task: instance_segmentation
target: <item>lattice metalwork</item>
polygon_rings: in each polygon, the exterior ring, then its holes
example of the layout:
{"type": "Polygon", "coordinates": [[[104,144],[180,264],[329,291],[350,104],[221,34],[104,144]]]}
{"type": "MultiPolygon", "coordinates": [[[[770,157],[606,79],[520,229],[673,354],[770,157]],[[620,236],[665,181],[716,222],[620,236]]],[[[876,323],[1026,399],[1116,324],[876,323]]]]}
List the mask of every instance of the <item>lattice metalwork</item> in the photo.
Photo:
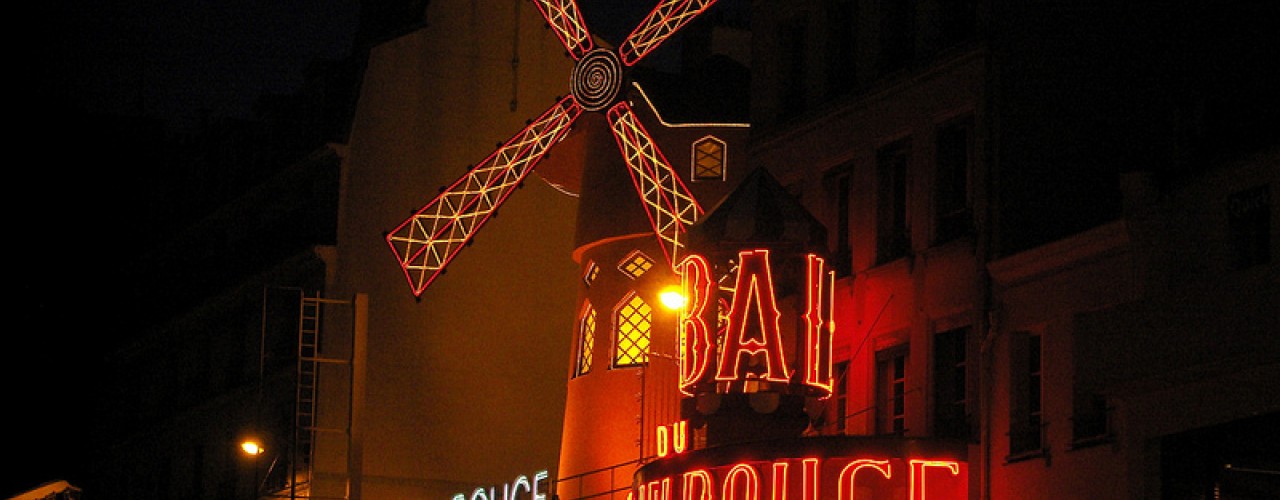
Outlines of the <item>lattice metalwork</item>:
{"type": "Polygon", "coordinates": [[[589,302],[585,305],[580,321],[579,328],[579,341],[577,362],[575,372],[575,376],[579,376],[587,373],[591,370],[593,358],[593,353],[597,323],[597,312],[589,302]]]}
{"type": "Polygon", "coordinates": [[[569,130],[582,111],[608,110],[612,131],[629,167],[636,187],[670,264],[682,245],[682,232],[700,216],[701,210],[625,102],[615,104],[625,80],[623,72],[712,5],[716,0],[662,0],[626,39],[617,51],[595,48],[575,0],[532,0],[576,63],[571,80],[570,93],[443,192],[385,236],[416,297],[420,296],[506,199],[511,192],[569,130]]]}
{"type": "Polygon", "coordinates": [[[618,270],[631,279],[637,279],[653,267],[654,261],[642,252],[637,249],[629,254],[618,264],[618,270]]]}
{"type": "Polygon", "coordinates": [[[662,248],[669,263],[677,262],[684,244],[683,237],[687,230],[702,214],[701,208],[672,168],[669,162],[653,142],[650,135],[638,121],[626,102],[620,102],[608,111],[608,115],[617,143],[629,168],[635,188],[640,195],[653,229],[662,243],[662,248]]]}
{"type": "Polygon", "coordinates": [[[713,136],[707,136],[695,142],[692,147],[692,179],[697,180],[723,180],[725,176],[726,154],[726,146],[725,142],[713,136]]]}
{"type": "Polygon", "coordinates": [[[637,295],[631,294],[616,311],[615,316],[616,334],[614,358],[614,366],[627,366],[638,365],[646,363],[649,348],[652,319],[652,309],[650,305],[637,295]]]}
{"type": "Polygon", "coordinates": [[[653,50],[678,30],[715,3],[716,0],[662,0],[625,40],[619,49],[620,59],[629,66],[633,65],[653,50]]]}

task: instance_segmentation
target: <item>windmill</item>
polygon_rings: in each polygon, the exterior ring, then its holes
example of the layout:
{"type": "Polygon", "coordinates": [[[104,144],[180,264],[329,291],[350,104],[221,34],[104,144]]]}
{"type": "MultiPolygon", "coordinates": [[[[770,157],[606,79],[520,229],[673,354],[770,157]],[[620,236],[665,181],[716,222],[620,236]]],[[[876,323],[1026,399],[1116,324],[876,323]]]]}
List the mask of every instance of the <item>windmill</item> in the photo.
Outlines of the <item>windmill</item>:
{"type": "Polygon", "coordinates": [[[675,262],[685,244],[684,234],[703,211],[626,101],[618,99],[625,82],[625,72],[712,5],[717,0],[661,0],[616,49],[596,48],[575,0],[532,0],[575,64],[570,77],[570,93],[558,101],[420,209],[384,236],[417,298],[471,240],[521,182],[568,132],[583,112],[603,112],[668,264],[675,262]]]}

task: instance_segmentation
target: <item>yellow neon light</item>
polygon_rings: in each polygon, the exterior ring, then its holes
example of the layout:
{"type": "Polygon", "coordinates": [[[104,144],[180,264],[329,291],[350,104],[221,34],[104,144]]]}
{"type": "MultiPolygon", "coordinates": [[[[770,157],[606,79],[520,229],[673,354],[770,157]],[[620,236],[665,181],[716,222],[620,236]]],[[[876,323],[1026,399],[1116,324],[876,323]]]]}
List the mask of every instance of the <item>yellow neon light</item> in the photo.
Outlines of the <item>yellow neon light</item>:
{"type": "Polygon", "coordinates": [[[568,51],[573,59],[579,59],[593,48],[593,44],[580,11],[577,6],[576,0],[564,0],[560,1],[546,0],[533,0],[544,18],[568,51]]]}
{"type": "Polygon", "coordinates": [[[641,98],[654,115],[663,126],[670,128],[750,128],[750,123],[713,122],[703,123],[673,123],[664,119],[652,101],[639,83],[632,81],[632,86],[639,91],[641,98]]]}
{"type": "Polygon", "coordinates": [[[717,0],[662,0],[649,14],[627,37],[619,48],[620,59],[629,66],[634,64],[666,40],[673,34],[715,2],[717,0]]]}
{"type": "Polygon", "coordinates": [[[394,253],[415,296],[419,296],[475,234],[553,146],[563,138],[582,110],[573,97],[569,96],[562,99],[426,205],[386,235],[386,241],[394,253]]]}
{"type": "Polygon", "coordinates": [[[620,102],[610,108],[607,114],[615,140],[629,169],[634,185],[642,200],[654,232],[661,242],[668,265],[674,266],[684,245],[684,235],[688,227],[695,223],[702,214],[702,209],[661,152],[654,143],[650,135],[638,121],[626,102],[620,102]]]}

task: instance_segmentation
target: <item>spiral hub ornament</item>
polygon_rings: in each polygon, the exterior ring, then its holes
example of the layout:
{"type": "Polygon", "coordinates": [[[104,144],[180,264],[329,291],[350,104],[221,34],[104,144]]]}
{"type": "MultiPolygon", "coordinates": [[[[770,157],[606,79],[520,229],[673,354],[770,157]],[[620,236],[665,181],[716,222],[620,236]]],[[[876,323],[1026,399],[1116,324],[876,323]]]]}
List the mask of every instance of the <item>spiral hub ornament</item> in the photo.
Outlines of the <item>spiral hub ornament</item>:
{"type": "Polygon", "coordinates": [[[571,79],[571,92],[584,111],[598,111],[611,105],[618,96],[623,85],[623,70],[622,63],[614,52],[603,48],[590,51],[581,58],[574,67],[571,79]]]}

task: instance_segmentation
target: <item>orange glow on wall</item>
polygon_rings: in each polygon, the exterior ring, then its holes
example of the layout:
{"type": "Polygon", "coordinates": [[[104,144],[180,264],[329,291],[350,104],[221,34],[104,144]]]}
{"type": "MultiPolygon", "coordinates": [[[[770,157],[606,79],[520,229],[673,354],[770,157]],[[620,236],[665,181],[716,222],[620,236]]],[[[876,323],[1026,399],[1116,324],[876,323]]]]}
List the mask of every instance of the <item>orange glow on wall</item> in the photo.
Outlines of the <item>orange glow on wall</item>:
{"type": "Polygon", "coordinates": [[[714,344],[710,329],[706,322],[707,309],[714,292],[709,262],[701,255],[689,255],[679,263],[676,269],[681,278],[682,291],[687,300],[685,307],[681,309],[678,329],[679,347],[678,351],[680,374],[679,389],[686,395],[693,396],[691,387],[705,376],[710,360],[711,350],[714,344]]]}
{"type": "Polygon", "coordinates": [[[771,268],[768,249],[739,251],[739,264],[733,299],[731,306],[716,377],[716,381],[730,381],[753,377],[776,382],[787,382],[790,377],[783,352],[779,320],[781,314],[776,305],[771,268]],[[741,366],[743,358],[764,355],[764,373],[742,373],[741,366]]]}

